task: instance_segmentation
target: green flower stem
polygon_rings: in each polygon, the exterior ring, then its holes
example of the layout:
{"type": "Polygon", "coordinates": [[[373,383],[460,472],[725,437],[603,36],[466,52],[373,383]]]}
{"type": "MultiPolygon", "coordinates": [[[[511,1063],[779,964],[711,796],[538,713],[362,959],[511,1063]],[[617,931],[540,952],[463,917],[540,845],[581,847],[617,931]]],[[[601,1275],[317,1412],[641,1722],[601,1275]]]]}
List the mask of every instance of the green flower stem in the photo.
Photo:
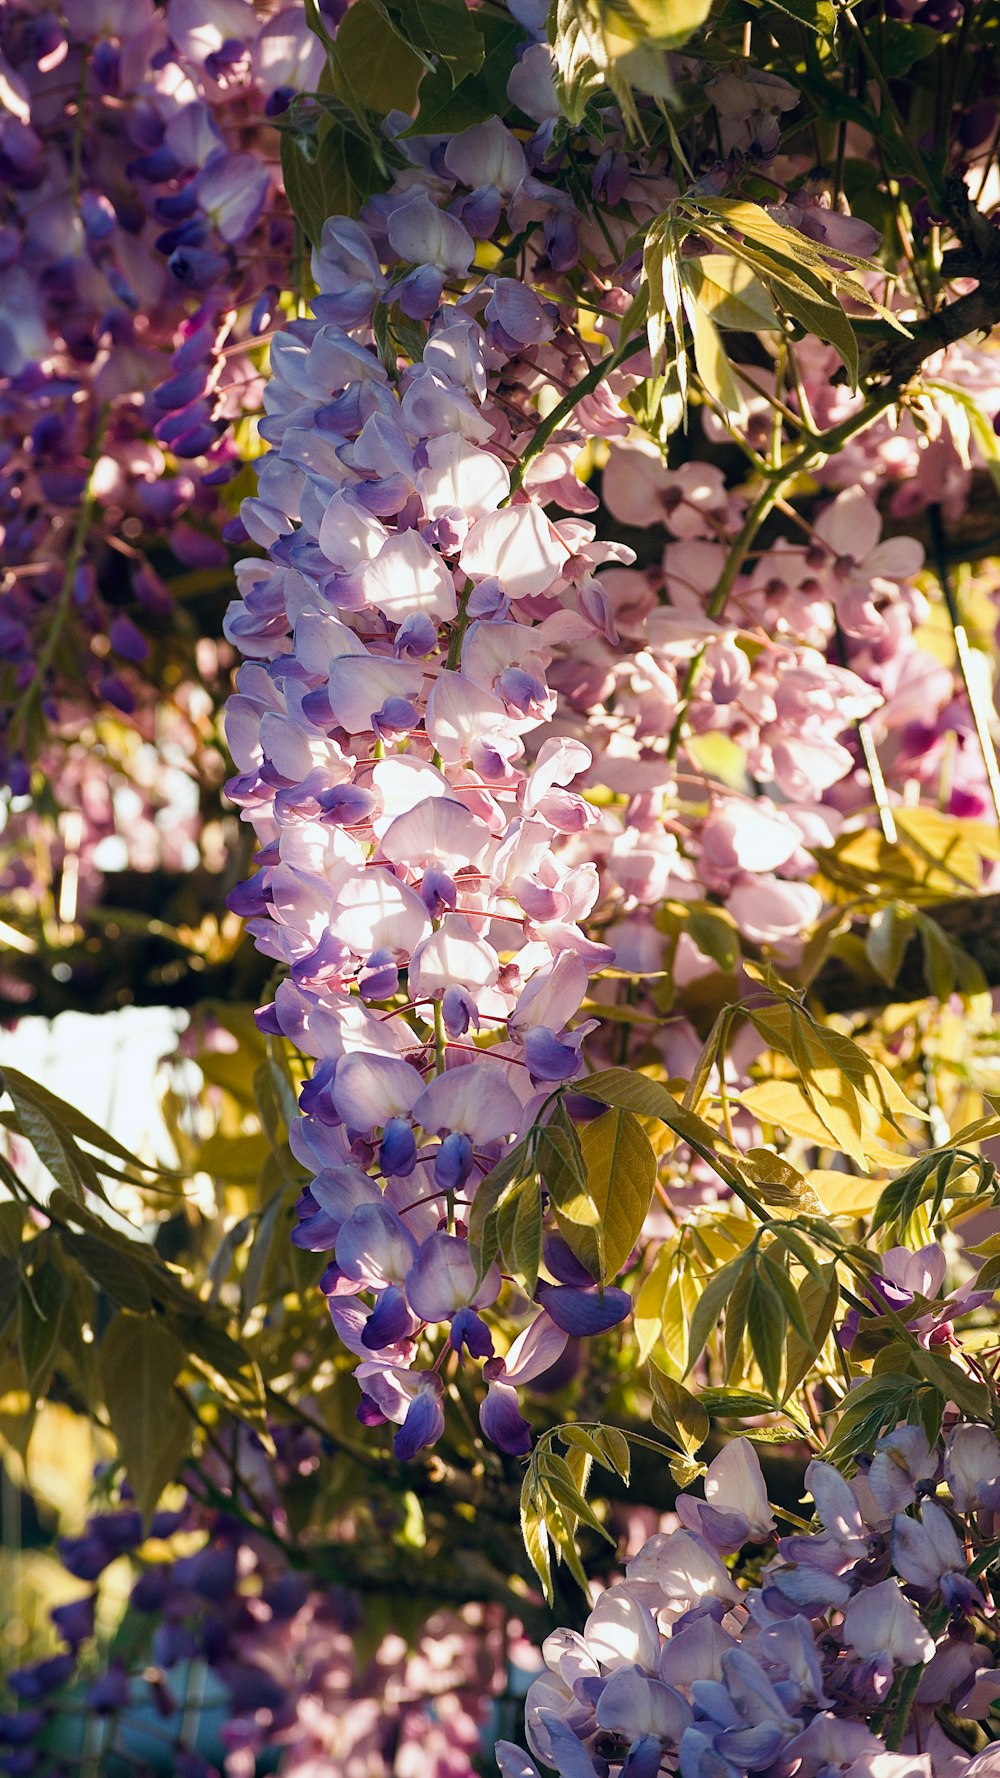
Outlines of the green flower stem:
{"type": "MultiPolygon", "coordinates": [[[[883,1732],[886,1746],[892,1753],[898,1751],[905,1736],[917,1691],[925,1670],[924,1664],[919,1663],[905,1669],[898,1682],[898,1687],[890,1718],[883,1732]]],[[[948,1607],[941,1604],[931,1616],[926,1628],[936,1637],[945,1626],[949,1617],[948,1607]]]]}
{"type": "Polygon", "coordinates": [[[861,719],[855,724],[878,815],[884,838],[888,844],[895,845],[898,840],[898,830],[889,800],[887,789],[870,724],[867,720],[861,719]]]}
{"type": "Polygon", "coordinates": [[[468,603],[472,588],[470,581],[459,598],[457,614],[449,636],[446,664],[447,670],[456,670],[460,667],[462,644],[469,620],[468,615],[468,603]]]}
{"type": "Polygon", "coordinates": [[[611,373],[632,357],[649,347],[645,332],[619,345],[608,355],[602,358],[558,404],[535,429],[531,442],[511,472],[511,492],[521,489],[525,474],[532,461],[541,453],[550,438],[572,414],[578,404],[588,395],[594,392],[611,373]]]}

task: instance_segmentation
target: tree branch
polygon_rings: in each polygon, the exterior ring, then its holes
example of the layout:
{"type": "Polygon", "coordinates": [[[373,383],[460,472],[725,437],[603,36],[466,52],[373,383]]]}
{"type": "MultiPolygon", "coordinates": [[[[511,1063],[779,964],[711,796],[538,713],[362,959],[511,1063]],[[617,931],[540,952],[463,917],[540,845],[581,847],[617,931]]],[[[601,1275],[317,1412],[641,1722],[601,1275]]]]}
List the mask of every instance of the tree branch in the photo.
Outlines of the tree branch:
{"type": "Polygon", "coordinates": [[[884,378],[895,387],[903,387],[915,374],[926,359],[946,347],[974,334],[988,335],[1000,321],[1000,265],[982,266],[978,271],[965,274],[979,278],[978,289],[954,300],[926,319],[910,324],[911,338],[887,331],[886,339],[872,348],[863,365],[863,375],[872,378],[884,378]]]}
{"type": "Polygon", "coordinates": [[[862,365],[863,376],[884,378],[900,388],[912,378],[926,358],[948,346],[974,334],[987,334],[1000,323],[1000,236],[992,220],[977,209],[960,177],[947,180],[944,195],[947,221],[962,246],[945,254],[944,266],[948,277],[976,278],[979,287],[945,305],[930,316],[911,325],[911,339],[885,329],[883,338],[872,346],[862,365]]]}

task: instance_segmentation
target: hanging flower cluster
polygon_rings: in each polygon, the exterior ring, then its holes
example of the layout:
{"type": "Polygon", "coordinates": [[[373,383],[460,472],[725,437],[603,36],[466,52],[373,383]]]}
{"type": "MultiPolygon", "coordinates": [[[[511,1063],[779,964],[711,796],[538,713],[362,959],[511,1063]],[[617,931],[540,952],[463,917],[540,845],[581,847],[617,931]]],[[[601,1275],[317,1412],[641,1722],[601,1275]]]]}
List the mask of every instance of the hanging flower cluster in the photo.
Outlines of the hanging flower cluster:
{"type": "MultiPolygon", "coordinates": [[[[627,1564],[625,1577],[600,1594],[582,1632],[557,1629],[543,1644],[546,1672],[532,1683],[526,1703],[527,1739],[536,1759],[565,1778],[653,1778],[664,1766],[686,1778],[793,1770],[812,1778],[845,1772],[853,1778],[961,1778],[995,1769],[992,1747],[970,1756],[1000,1692],[995,1659],[995,1607],[987,1577],[1000,1490],[1000,1444],[985,1426],[962,1423],[934,1450],[920,1426],[903,1425],[881,1439],[851,1482],[825,1461],[813,1461],[804,1474],[819,1526],[779,1533],[755,1450],[745,1438],[729,1442],[707,1468],[703,1499],[683,1492],[676,1501],[679,1528],[654,1535],[627,1564]],[[727,1560],[742,1550],[747,1558],[734,1569],[727,1560]]],[[[534,1761],[508,1742],[496,1749],[503,1778],[538,1778],[534,1761]]]]}
{"type": "Polygon", "coordinates": [[[24,3],[6,7],[0,23],[0,163],[5,194],[0,219],[0,507],[5,569],[0,644],[8,681],[0,743],[3,776],[15,797],[30,792],[32,764],[44,739],[50,781],[63,763],[53,736],[73,737],[102,707],[149,725],[155,657],[186,631],[163,571],[227,569],[225,488],[240,467],[233,427],[259,403],[261,383],[253,348],[269,326],[294,258],[294,223],[283,202],[272,118],[318,80],[324,54],[300,4],[261,9],[237,0],[211,5],[78,2],[58,13],[24,3]]]}
{"type": "Polygon", "coordinates": [[[61,1564],[89,1590],[50,1611],[51,1622],[63,1649],[5,1674],[9,1700],[0,1706],[0,1767],[13,1778],[77,1771],[85,1747],[124,1772],[145,1773],[152,1762],[184,1778],[252,1778],[262,1754],[281,1757],[281,1772],[306,1778],[322,1768],[372,1778],[427,1771],[435,1778],[472,1778],[492,1698],[506,1686],[507,1634],[497,1614],[486,1607],[432,1615],[410,1642],[395,1633],[378,1637],[367,1659],[356,1648],[366,1609],[362,1596],[291,1567],[280,1542],[289,1525],[273,1481],[310,1475],[318,1462],[314,1434],[277,1426],[277,1457],[266,1461],[260,1448],[243,1451],[242,1469],[253,1477],[254,1500],[268,1499],[275,1542],[245,1527],[239,1516],[242,1486],[230,1512],[208,1503],[197,1480],[181,1508],[156,1512],[147,1523],[127,1498],[89,1518],[83,1534],[60,1540],[61,1564]],[[107,1650],[94,1631],[102,1610],[98,1581],[123,1556],[136,1570],[129,1597],[130,1635],[107,1650]]]}
{"type": "MultiPolygon", "coordinates": [[[[525,143],[497,117],[445,139],[398,137],[405,163],[391,190],[368,201],[359,222],[332,217],[314,259],[314,319],[293,321],[273,339],[258,494],[242,506],[243,525],[267,555],[240,562],[225,634],[246,656],[226,718],[237,775],[228,788],[261,841],[256,873],[230,900],[283,977],[260,1022],[314,1060],[292,1146],[315,1177],[300,1201],[296,1243],[331,1257],[322,1281],[338,1333],[357,1358],[364,1420],[396,1423],[395,1452],[408,1458],[443,1430],[443,1370],[451,1354],[485,1363],[484,1431],[511,1452],[531,1441],[512,1388],[545,1374],[570,1335],[602,1332],[629,1312],[624,1291],[602,1291],[556,1235],[548,1238],[534,1316],[501,1360],[486,1316],[503,1283],[495,1264],[480,1277],[463,1237],[476,1186],[512,1142],[546,1119],[559,1086],[579,1078],[590,978],[611,966],[637,977],[663,971],[666,941],[654,915],[663,904],[713,895],[744,942],[790,963],[824,908],[814,857],[849,821],[868,822],[879,749],[892,796],[937,789],[933,749],[914,747],[914,728],[973,732],[950,672],[920,646],[922,547],[911,538],[884,539],[870,494],[851,488],[761,551],[750,552],[759,517],[713,461],[664,468],[658,449],[630,428],[626,403],[651,370],[644,337],[621,326],[640,279],[625,225],[659,212],[678,191],[661,151],[637,150],[608,110],[602,139],[573,140],[558,113],[548,46],[529,42],[510,79],[510,100],[539,126],[525,143]],[[596,535],[597,495],[579,476],[596,440],[607,455],[600,488],[605,511],[636,538],[657,523],[669,538],[660,561],[637,567],[634,549],[596,535]],[[742,766],[710,775],[704,749],[723,743],[742,766]]],[[[728,180],[769,157],[791,88],[747,74],[708,86],[729,146],[728,180]]],[[[985,805],[983,756],[960,748],[950,805],[962,813],[985,805]]],[[[678,984],[716,966],[685,933],[672,959],[678,984]]],[[[833,255],[847,226],[816,201],[805,220],[833,255]]],[[[668,1060],[685,1034],[668,1026],[657,1039],[668,1060]]]]}

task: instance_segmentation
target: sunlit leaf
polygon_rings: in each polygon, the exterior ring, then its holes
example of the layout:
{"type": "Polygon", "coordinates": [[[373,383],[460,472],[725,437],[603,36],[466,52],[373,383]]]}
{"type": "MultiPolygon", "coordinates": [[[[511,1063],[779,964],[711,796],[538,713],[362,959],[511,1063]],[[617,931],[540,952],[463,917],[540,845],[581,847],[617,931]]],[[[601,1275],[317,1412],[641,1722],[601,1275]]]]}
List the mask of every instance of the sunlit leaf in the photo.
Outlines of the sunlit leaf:
{"type": "Polygon", "coordinates": [[[656,1156],[639,1120],[630,1112],[616,1107],[582,1128],[578,1143],[583,1166],[583,1180],[575,1179],[569,1167],[551,1175],[561,1189],[557,1192],[548,1175],[554,1211],[563,1236],[583,1265],[598,1279],[609,1282],[621,1272],[641,1232],[650,1203],[656,1174],[656,1156]]]}
{"type": "Polygon", "coordinates": [[[778,329],[780,324],[775,308],[762,284],[751,269],[736,254],[712,253],[700,258],[691,258],[683,262],[682,273],[683,279],[696,304],[710,316],[716,327],[754,332],[778,329]]]}
{"type": "Polygon", "coordinates": [[[483,1277],[497,1255],[500,1243],[497,1216],[497,1208],[504,1194],[527,1175],[531,1167],[528,1145],[525,1141],[511,1147],[480,1182],[468,1218],[468,1236],[470,1249],[476,1262],[479,1276],[483,1277]]]}
{"type": "Polygon", "coordinates": [[[698,1301],[690,1326],[686,1374],[690,1372],[705,1346],[713,1330],[717,1327],[727,1303],[747,1265],[752,1263],[751,1257],[744,1253],[738,1255],[707,1280],[698,1301]]]}
{"type": "Polygon", "coordinates": [[[695,366],[699,380],[705,390],[730,419],[737,421],[745,417],[746,406],[741,388],[732,370],[717,326],[705,308],[686,292],[685,310],[691,328],[695,366]]]}
{"type": "Polygon", "coordinates": [[[808,1181],[802,1173],[781,1156],[768,1148],[752,1147],[739,1164],[741,1172],[762,1202],[778,1207],[818,1209],[819,1205],[808,1181]]]}
{"type": "Polygon", "coordinates": [[[521,1281],[529,1295],[533,1293],[537,1284],[542,1248],[542,1211],[540,1190],[533,1176],[520,1181],[501,1198],[496,1211],[497,1238],[507,1269],[521,1281]]]}
{"type": "Polygon", "coordinates": [[[699,1399],[680,1383],[654,1369],[650,1374],[655,1401],[653,1416],[655,1422],[686,1455],[693,1456],[700,1449],[709,1435],[710,1425],[709,1416],[699,1399]]]}

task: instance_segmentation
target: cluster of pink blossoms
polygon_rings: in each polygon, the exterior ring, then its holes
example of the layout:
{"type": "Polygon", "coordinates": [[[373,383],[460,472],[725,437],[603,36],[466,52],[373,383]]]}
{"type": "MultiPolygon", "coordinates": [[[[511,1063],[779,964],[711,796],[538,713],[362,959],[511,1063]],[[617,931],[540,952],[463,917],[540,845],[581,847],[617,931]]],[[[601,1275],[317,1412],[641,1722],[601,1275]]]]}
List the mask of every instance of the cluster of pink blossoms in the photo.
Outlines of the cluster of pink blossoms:
{"type": "MultiPolygon", "coordinates": [[[[703,1499],[684,1492],[676,1501],[679,1528],[654,1535],[626,1565],[625,1577],[600,1594],[582,1632],[558,1629],[542,1645],[547,1670],[531,1684],[526,1703],[526,1737],[537,1758],[564,1778],[655,1778],[663,1766],[685,1778],[741,1778],[750,1773],[796,1772],[802,1778],[989,1778],[998,1768],[994,1743],[970,1759],[969,1748],[1000,1696],[987,1553],[1000,1505],[1000,1444],[985,1426],[963,1423],[933,1451],[921,1426],[902,1425],[878,1441],[873,1456],[849,1482],[830,1464],[814,1460],[804,1475],[820,1528],[779,1534],[755,1450],[745,1438],[730,1441],[708,1467],[703,1499]],[[744,1576],[726,1560],[746,1549],[749,1559],[744,1576]]],[[[497,1745],[502,1778],[539,1778],[534,1762],[511,1743],[497,1745]]]]}
{"type": "MultiPolygon", "coordinates": [[[[272,447],[242,521],[268,557],[241,562],[225,634],[246,656],[226,718],[237,775],[228,789],[261,840],[256,875],[231,900],[283,976],[261,1023],[315,1060],[291,1141],[314,1178],[300,1203],[299,1245],[332,1256],[322,1281],[339,1335],[357,1357],[363,1419],[397,1423],[396,1454],[409,1456],[443,1430],[441,1371],[449,1351],[485,1362],[484,1431],[511,1452],[531,1442],[515,1390],[550,1369],[569,1336],[603,1331],[629,1312],[626,1292],[603,1291],[552,1235],[532,1315],[503,1359],[484,1316],[503,1288],[495,1266],[480,1280],[463,1236],[475,1187],[510,1142],[544,1118],[553,1093],[582,1074],[581,1043],[597,1022],[580,1016],[591,976],[612,965],[636,978],[663,971],[666,942],[654,919],[663,902],[716,897],[745,941],[789,962],[823,909],[814,856],[848,821],[870,820],[871,787],[857,725],[867,723],[896,798],[928,787],[926,723],[955,724],[955,679],[919,647],[921,547],[909,538],[880,541],[879,513],[867,492],[852,489],[745,565],[724,608],[713,602],[746,504],[711,460],[666,470],[655,447],[631,429],[623,401],[650,370],[642,340],[616,339],[641,271],[628,235],[677,194],[660,155],[632,149],[612,110],[585,152],[560,123],[548,46],[529,42],[510,79],[510,100],[539,126],[526,142],[496,117],[445,139],[396,137],[407,165],[356,221],[331,218],[314,261],[314,319],[294,321],[274,338],[262,433],[272,447]],[[582,449],[595,439],[611,447],[600,490],[611,519],[667,532],[661,562],[638,568],[633,550],[596,534],[597,494],[577,476],[582,449]],[[594,374],[605,342],[580,323],[592,311],[619,352],[602,381],[594,374]],[[711,777],[702,750],[721,738],[730,748],[727,772],[711,777]]],[[[791,88],[748,72],[708,82],[729,152],[724,179],[773,155],[791,88]]],[[[972,753],[950,758],[946,805],[966,813],[984,790],[972,753]]],[[[815,203],[794,213],[831,250],[865,230],[815,203]]],[[[716,966],[684,935],[671,964],[678,984],[716,966]]],[[[669,1064],[688,1039],[676,1022],[650,1035],[669,1064]]]]}

